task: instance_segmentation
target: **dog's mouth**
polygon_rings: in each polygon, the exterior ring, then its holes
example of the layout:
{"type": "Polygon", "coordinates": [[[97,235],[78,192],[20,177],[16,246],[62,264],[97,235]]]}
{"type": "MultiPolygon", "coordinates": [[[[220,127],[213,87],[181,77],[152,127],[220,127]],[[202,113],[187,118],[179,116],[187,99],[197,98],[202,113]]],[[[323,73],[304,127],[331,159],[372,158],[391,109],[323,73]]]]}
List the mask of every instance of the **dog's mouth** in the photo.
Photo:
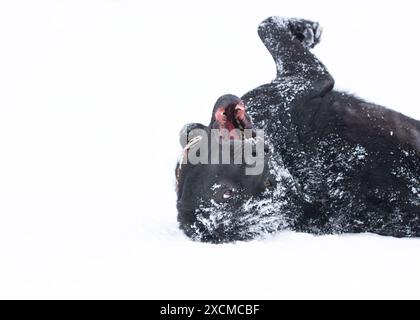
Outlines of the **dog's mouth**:
{"type": "Polygon", "coordinates": [[[241,101],[238,103],[231,104],[225,107],[221,107],[217,109],[216,114],[216,119],[218,126],[220,130],[220,135],[227,139],[236,140],[244,138],[245,134],[248,129],[250,131],[254,128],[246,112],[246,108],[244,103],[241,101]]]}

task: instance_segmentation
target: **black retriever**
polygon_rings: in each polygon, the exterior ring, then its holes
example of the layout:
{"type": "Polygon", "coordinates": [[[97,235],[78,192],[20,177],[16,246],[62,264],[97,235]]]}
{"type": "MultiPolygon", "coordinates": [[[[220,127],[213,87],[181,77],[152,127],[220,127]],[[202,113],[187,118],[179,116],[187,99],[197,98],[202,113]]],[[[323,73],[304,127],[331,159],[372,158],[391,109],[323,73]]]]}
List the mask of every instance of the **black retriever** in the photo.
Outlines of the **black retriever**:
{"type": "MultiPolygon", "coordinates": [[[[181,229],[193,240],[216,243],[253,239],[282,230],[292,230],[320,235],[367,232],[396,237],[420,237],[420,122],[388,109],[362,100],[351,95],[334,90],[334,80],[323,65],[310,51],[320,40],[321,32],[318,24],[307,20],[271,17],[261,23],[258,30],[260,37],[273,57],[277,67],[277,76],[274,81],[250,91],[241,98],[231,95],[222,96],[216,103],[209,126],[191,124],[184,127],[181,134],[184,151],[176,170],[178,219],[181,229]],[[257,147],[264,145],[264,170],[255,175],[245,173],[249,164],[243,156],[241,163],[216,164],[192,163],[185,161],[189,152],[197,152],[197,148],[211,144],[201,136],[212,134],[210,129],[228,131],[227,143],[234,149],[232,141],[257,147]],[[256,139],[254,134],[242,135],[247,130],[263,129],[265,134],[265,142],[256,139]]],[[[203,157],[211,158],[212,151],[203,157]]]]}

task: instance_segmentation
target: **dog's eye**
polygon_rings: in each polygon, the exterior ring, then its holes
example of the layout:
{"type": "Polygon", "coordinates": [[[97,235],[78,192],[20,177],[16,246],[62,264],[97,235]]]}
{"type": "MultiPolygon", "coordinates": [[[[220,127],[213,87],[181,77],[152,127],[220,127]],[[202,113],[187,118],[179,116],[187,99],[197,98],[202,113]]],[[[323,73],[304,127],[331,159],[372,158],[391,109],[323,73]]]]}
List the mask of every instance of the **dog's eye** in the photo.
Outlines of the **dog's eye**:
{"type": "Polygon", "coordinates": [[[223,197],[224,199],[228,199],[232,197],[234,193],[234,190],[228,190],[224,192],[223,197]]]}
{"type": "Polygon", "coordinates": [[[267,188],[271,188],[273,186],[273,182],[272,184],[271,180],[266,180],[265,183],[265,187],[267,188]]]}

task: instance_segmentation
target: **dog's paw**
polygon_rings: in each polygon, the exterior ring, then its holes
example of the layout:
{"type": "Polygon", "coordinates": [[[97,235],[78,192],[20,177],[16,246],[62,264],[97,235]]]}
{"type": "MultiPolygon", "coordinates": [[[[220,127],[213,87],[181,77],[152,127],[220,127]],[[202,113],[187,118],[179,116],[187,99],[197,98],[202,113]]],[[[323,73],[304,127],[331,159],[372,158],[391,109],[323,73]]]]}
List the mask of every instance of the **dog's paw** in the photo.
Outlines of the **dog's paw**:
{"type": "Polygon", "coordinates": [[[319,23],[307,20],[301,19],[288,19],[288,26],[292,35],[301,42],[304,46],[309,48],[313,48],[320,42],[322,34],[322,29],[319,23]]]}

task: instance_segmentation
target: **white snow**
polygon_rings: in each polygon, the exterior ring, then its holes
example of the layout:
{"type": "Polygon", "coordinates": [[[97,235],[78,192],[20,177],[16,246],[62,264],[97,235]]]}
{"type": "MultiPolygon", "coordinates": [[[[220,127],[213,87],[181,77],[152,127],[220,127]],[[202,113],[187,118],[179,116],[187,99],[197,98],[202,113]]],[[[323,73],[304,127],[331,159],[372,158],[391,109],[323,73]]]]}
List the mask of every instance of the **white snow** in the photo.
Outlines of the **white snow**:
{"type": "Polygon", "coordinates": [[[180,152],[178,132],[186,122],[209,122],[213,104],[220,95],[230,93],[239,95],[274,78],[275,64],[257,36],[257,24],[270,15],[303,17],[319,21],[324,31],[323,40],[315,52],[335,77],[338,86],[362,97],[420,119],[418,103],[419,43],[411,40],[418,35],[416,2],[410,1],[382,1],[378,12],[376,2],[353,1],[347,5],[332,1],[260,1],[252,3],[241,1],[110,1],[18,1],[0,3],[0,298],[174,298],[179,299],[224,298],[420,298],[420,239],[396,239],[370,235],[314,236],[287,232],[259,241],[218,246],[191,242],[177,228],[175,202],[175,165],[180,152]]]}

